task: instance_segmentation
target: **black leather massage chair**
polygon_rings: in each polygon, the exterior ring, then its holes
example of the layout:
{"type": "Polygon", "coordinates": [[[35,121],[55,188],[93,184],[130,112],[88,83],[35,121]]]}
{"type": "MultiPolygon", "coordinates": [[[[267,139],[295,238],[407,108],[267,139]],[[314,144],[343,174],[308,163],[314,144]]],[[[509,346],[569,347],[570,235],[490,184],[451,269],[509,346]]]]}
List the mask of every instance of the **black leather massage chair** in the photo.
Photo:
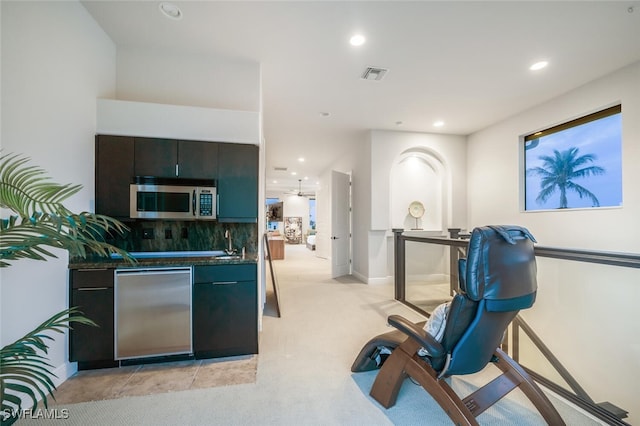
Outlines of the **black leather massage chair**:
{"type": "Polygon", "coordinates": [[[362,349],[352,366],[353,373],[381,368],[369,394],[386,409],[394,405],[403,382],[409,376],[426,390],[457,425],[478,425],[476,417],[517,387],[528,397],[548,424],[564,425],[562,418],[546,396],[522,368],[499,348],[508,325],[520,310],[531,307],[535,301],[537,286],[533,236],[524,228],[516,226],[489,226],[476,228],[471,233],[466,258],[459,261],[459,293],[453,297],[445,320],[443,337],[439,342],[423,330],[423,323],[415,324],[398,315],[389,316],[388,321],[396,330],[374,337],[362,349]],[[490,362],[503,372],[500,376],[464,398],[460,398],[445,379],[452,376],[472,374],[480,371],[490,362]],[[386,357],[381,354],[381,350],[391,353],[386,357]]]}

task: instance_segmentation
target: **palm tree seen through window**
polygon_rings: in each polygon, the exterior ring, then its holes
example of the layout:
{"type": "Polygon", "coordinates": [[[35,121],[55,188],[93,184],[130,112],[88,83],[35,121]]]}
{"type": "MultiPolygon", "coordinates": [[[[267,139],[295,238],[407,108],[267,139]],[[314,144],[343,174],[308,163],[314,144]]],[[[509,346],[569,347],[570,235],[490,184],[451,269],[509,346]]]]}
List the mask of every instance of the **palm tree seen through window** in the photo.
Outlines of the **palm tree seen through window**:
{"type": "Polygon", "coordinates": [[[622,201],[621,144],[622,126],[621,107],[617,106],[525,137],[525,211],[620,206],[622,201]]]}

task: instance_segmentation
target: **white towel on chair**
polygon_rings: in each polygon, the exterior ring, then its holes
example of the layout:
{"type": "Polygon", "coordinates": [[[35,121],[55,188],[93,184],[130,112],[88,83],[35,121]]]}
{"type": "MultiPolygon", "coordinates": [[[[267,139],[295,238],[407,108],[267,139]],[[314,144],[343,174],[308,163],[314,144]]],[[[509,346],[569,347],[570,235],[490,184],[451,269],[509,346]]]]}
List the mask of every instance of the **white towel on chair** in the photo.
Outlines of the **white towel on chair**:
{"type": "MultiPolygon", "coordinates": [[[[442,340],[444,332],[450,303],[446,302],[436,307],[425,324],[424,330],[432,336],[436,340],[439,342],[442,340]]],[[[423,356],[430,356],[429,352],[424,348],[420,348],[418,351],[418,355],[423,356]]]]}

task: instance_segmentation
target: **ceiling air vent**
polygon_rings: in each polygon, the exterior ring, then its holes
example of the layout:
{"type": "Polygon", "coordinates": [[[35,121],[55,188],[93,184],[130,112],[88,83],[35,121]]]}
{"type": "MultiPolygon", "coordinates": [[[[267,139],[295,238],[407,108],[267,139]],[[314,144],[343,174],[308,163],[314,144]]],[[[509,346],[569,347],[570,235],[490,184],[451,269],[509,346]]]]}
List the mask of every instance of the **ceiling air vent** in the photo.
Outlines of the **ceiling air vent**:
{"type": "Polygon", "coordinates": [[[367,67],[361,77],[362,79],[366,80],[381,81],[388,71],[388,69],[381,68],[375,67],[367,67]]]}
{"type": "Polygon", "coordinates": [[[274,171],[287,171],[287,167],[276,167],[278,166],[274,167],[274,171]]]}

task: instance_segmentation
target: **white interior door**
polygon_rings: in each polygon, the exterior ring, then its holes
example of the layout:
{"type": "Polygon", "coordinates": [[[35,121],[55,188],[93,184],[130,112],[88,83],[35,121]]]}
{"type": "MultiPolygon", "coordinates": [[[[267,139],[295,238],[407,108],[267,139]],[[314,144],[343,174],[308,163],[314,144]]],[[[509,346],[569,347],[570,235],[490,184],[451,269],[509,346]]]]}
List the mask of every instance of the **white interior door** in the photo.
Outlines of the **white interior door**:
{"type": "Polygon", "coordinates": [[[331,272],[332,278],[350,274],[350,212],[350,177],[348,174],[332,171],[331,186],[331,272]]]}

